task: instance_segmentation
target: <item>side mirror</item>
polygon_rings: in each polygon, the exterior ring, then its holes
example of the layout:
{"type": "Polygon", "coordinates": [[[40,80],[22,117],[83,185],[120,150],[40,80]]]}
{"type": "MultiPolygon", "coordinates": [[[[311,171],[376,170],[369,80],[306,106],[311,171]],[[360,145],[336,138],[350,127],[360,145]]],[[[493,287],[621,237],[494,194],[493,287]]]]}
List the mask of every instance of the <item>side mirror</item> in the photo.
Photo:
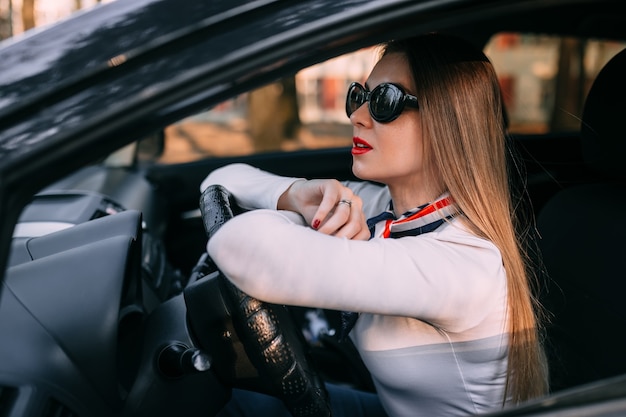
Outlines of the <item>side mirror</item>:
{"type": "Polygon", "coordinates": [[[137,142],[137,148],[136,150],[137,160],[142,161],[154,161],[160,158],[164,152],[165,144],[165,134],[163,130],[159,130],[159,131],[143,138],[137,142]]]}

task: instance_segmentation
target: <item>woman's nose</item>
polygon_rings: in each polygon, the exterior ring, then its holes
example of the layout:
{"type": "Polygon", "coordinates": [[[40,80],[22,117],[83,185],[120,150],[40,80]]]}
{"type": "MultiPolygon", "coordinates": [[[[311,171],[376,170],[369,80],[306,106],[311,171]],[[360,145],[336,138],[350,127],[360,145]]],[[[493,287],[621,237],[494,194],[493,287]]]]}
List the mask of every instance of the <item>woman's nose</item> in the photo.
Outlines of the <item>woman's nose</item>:
{"type": "Polygon", "coordinates": [[[368,102],[366,102],[353,112],[350,116],[350,122],[354,125],[370,126],[373,120],[369,112],[368,106],[368,102]]]}

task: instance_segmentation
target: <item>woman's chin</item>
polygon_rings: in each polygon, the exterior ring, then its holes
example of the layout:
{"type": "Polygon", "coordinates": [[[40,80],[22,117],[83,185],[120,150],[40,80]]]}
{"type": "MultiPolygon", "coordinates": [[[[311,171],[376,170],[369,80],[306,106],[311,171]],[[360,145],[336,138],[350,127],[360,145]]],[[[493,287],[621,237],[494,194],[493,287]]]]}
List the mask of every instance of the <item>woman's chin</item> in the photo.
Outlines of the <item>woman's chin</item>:
{"type": "Polygon", "coordinates": [[[380,182],[375,178],[377,178],[374,174],[371,169],[369,170],[361,164],[354,162],[352,167],[352,171],[355,176],[361,180],[367,181],[371,181],[380,182]]]}

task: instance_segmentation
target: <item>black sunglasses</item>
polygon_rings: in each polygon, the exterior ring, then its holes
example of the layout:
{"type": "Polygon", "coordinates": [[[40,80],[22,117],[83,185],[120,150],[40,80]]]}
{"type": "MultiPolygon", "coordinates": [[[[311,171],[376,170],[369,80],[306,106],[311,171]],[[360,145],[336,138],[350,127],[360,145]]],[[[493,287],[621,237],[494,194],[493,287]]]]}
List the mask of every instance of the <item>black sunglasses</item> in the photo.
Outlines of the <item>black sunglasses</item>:
{"type": "Polygon", "coordinates": [[[401,86],[391,83],[383,83],[378,85],[370,92],[363,86],[357,82],[353,82],[348,89],[346,101],[346,112],[348,117],[366,102],[370,102],[368,106],[370,114],[375,121],[382,123],[387,123],[396,119],[402,112],[406,106],[414,108],[419,108],[417,99],[415,96],[407,94],[401,86]]]}

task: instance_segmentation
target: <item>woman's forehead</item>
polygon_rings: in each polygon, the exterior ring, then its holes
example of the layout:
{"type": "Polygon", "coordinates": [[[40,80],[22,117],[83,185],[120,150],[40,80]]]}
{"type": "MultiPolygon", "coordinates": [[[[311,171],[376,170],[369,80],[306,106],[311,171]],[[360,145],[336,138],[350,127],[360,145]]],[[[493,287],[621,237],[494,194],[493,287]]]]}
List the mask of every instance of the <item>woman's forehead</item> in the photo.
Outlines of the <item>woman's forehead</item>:
{"type": "Polygon", "coordinates": [[[366,88],[371,89],[384,82],[392,82],[400,85],[410,91],[415,91],[415,87],[413,78],[406,57],[403,53],[398,53],[394,52],[383,56],[375,65],[366,82],[366,88]]]}

